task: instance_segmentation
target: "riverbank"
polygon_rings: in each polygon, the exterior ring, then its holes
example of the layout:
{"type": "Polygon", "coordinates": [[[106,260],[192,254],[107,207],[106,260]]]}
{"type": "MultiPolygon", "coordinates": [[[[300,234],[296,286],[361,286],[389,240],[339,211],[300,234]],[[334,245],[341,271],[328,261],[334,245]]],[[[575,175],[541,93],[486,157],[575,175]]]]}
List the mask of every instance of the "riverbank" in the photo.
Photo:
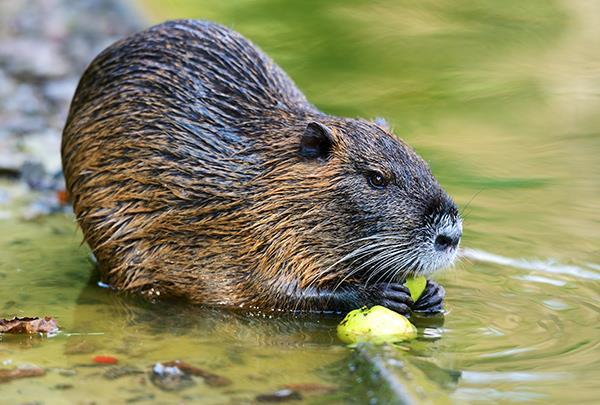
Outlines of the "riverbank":
{"type": "Polygon", "coordinates": [[[0,217],[5,218],[13,215],[31,217],[57,210],[64,195],[58,192],[63,188],[60,154],[61,132],[66,119],[71,98],[84,69],[99,52],[114,41],[138,30],[144,25],[141,19],[120,0],[29,0],[0,2],[0,217]]]}

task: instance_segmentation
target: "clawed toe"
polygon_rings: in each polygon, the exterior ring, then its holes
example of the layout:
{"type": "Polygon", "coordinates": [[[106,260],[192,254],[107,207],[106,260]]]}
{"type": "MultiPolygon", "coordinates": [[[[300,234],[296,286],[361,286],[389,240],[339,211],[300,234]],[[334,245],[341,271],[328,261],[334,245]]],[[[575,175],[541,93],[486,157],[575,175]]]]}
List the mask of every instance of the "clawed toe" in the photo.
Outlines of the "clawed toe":
{"type": "Polygon", "coordinates": [[[407,315],[409,314],[414,303],[410,295],[410,291],[404,285],[397,283],[383,283],[378,286],[381,288],[383,300],[380,304],[403,315],[407,315]]]}
{"type": "Polygon", "coordinates": [[[443,302],[445,295],[445,291],[443,287],[436,283],[432,281],[428,280],[426,288],[423,294],[417,301],[413,307],[413,311],[423,312],[428,313],[441,312],[443,309],[443,302]]]}
{"type": "Polygon", "coordinates": [[[410,290],[402,284],[398,283],[378,283],[369,287],[369,299],[365,305],[371,306],[376,305],[381,305],[386,307],[405,316],[409,316],[411,312],[418,312],[424,314],[428,314],[439,313],[443,311],[443,302],[445,294],[445,290],[435,282],[428,280],[424,291],[420,298],[415,303],[411,297],[410,290]]]}

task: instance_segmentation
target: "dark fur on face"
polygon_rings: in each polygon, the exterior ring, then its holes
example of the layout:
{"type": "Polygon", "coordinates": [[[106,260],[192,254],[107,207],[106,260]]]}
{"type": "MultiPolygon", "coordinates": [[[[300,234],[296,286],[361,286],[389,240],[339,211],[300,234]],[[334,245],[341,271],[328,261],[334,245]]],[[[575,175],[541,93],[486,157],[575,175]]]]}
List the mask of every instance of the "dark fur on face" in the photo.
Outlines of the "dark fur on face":
{"type": "Polygon", "coordinates": [[[103,279],[118,289],[158,293],[211,305],[246,306],[269,308],[332,309],[375,303],[382,296],[375,286],[382,282],[401,281],[409,275],[428,274],[453,262],[460,234],[460,220],[456,207],[434,179],[427,165],[412,149],[381,126],[369,122],[329,116],[311,106],[283,71],[241,35],[213,23],[186,20],[167,22],[113,44],[94,60],[80,81],[63,135],[63,166],[75,212],[86,239],[98,259],[103,279]]]}

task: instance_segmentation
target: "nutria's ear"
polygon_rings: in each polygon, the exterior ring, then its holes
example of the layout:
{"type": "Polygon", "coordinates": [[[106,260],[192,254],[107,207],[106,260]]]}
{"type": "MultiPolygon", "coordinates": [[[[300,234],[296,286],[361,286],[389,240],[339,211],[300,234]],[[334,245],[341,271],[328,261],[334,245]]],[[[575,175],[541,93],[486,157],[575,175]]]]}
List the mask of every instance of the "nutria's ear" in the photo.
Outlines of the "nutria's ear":
{"type": "Polygon", "coordinates": [[[301,137],[299,151],[300,156],[310,159],[327,159],[330,155],[333,142],[333,134],[330,128],[318,122],[310,122],[305,129],[301,137]]]}

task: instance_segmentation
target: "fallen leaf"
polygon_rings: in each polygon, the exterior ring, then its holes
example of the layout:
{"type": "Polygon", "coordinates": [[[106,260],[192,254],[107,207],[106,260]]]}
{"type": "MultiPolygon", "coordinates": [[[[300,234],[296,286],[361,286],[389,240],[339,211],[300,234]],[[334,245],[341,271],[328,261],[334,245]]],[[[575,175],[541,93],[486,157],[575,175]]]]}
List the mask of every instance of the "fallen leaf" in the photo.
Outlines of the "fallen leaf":
{"type": "Polygon", "coordinates": [[[37,318],[39,317],[27,317],[21,318],[15,317],[9,320],[5,319],[0,319],[0,333],[21,334],[52,333],[58,331],[58,327],[56,321],[51,317],[37,318]]]}

